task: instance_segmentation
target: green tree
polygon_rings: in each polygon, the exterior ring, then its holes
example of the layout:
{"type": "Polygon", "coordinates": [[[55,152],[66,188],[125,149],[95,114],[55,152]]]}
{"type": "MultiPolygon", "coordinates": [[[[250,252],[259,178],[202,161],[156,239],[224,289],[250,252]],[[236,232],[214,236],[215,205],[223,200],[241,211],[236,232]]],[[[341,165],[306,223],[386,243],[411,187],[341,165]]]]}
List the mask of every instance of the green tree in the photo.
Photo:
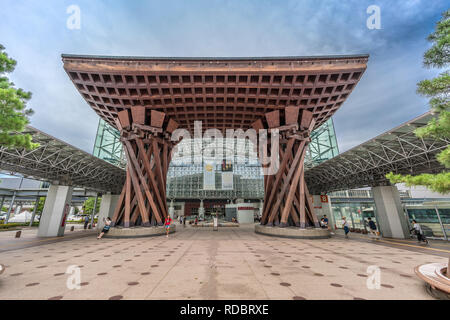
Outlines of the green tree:
{"type": "MultiPolygon", "coordinates": [[[[94,206],[95,201],[95,197],[90,197],[84,202],[83,207],[83,213],[86,214],[92,214],[94,206]]],[[[96,214],[98,214],[100,207],[101,202],[101,198],[98,198],[95,215],[96,214]]]]}
{"type": "Polygon", "coordinates": [[[23,90],[19,88],[15,88],[13,83],[9,81],[7,74],[13,72],[16,65],[16,61],[8,56],[4,49],[5,49],[0,43],[0,145],[2,145],[13,148],[21,148],[32,149],[38,146],[38,144],[32,143],[31,134],[21,134],[29,122],[29,116],[33,113],[33,109],[27,109],[26,104],[31,98],[31,93],[23,90]]]}
{"type": "MultiPolygon", "coordinates": [[[[417,93],[430,98],[429,102],[431,110],[438,114],[437,118],[432,119],[427,125],[416,130],[415,134],[419,137],[443,138],[450,139],[450,74],[449,70],[445,70],[434,79],[419,81],[417,89],[417,93]]],[[[429,35],[428,40],[432,43],[432,47],[424,53],[424,66],[428,68],[438,68],[443,69],[448,67],[450,62],[450,9],[442,14],[442,18],[437,24],[433,33],[429,35]]],[[[390,173],[386,175],[391,183],[404,183],[409,186],[418,185],[423,185],[434,191],[445,194],[450,192],[450,171],[446,170],[450,168],[450,145],[437,155],[437,160],[446,168],[443,172],[435,174],[422,174],[414,176],[390,173]]]]}

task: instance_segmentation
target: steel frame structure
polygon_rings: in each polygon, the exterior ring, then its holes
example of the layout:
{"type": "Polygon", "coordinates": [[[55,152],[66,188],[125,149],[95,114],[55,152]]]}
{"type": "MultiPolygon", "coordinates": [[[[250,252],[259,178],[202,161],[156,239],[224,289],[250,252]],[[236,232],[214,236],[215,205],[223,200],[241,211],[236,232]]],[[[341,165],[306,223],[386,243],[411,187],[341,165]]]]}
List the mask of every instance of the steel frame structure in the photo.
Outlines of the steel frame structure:
{"type": "Polygon", "coordinates": [[[10,172],[19,173],[29,178],[67,185],[71,185],[85,188],[93,191],[119,193],[125,180],[125,172],[124,170],[75,147],[28,125],[24,133],[32,135],[32,142],[41,144],[37,148],[30,150],[11,148],[0,146],[0,169],[10,172]]]}
{"type": "Polygon", "coordinates": [[[446,139],[420,138],[415,135],[415,129],[424,126],[434,115],[428,112],[391,130],[376,137],[310,169],[305,171],[305,178],[312,192],[316,194],[349,189],[390,184],[384,175],[390,172],[415,175],[421,173],[434,173],[441,172],[446,169],[436,160],[436,155],[450,144],[450,140],[446,139]]]}
{"type": "Polygon", "coordinates": [[[102,119],[100,117],[93,151],[93,155],[106,161],[122,168],[126,168],[126,161],[125,156],[122,145],[120,141],[120,135],[118,131],[113,127],[102,119]]]}

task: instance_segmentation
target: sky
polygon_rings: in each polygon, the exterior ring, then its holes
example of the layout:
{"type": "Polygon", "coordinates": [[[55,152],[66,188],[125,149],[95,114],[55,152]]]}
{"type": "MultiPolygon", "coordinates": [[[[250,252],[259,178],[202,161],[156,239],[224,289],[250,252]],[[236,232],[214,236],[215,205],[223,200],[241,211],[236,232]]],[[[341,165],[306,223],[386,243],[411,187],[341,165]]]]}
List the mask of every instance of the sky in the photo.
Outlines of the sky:
{"type": "Polygon", "coordinates": [[[33,96],[28,104],[36,113],[30,118],[32,126],[88,152],[92,152],[99,118],[82,98],[63,70],[61,54],[74,54],[142,56],[240,56],[299,56],[347,54],[370,54],[368,67],[360,82],[333,118],[340,151],[344,151],[428,111],[427,99],[416,94],[417,81],[436,76],[440,70],[423,68],[423,53],[432,45],[425,39],[433,30],[443,11],[448,10],[448,2],[439,0],[388,0],[384,1],[346,0],[334,1],[326,0],[228,1],[224,0],[154,1],[92,0],[88,1],[62,0],[25,1],[21,0],[0,0],[0,42],[17,62],[16,70],[9,76],[16,86],[32,92],[33,96]],[[365,23],[372,13],[367,14],[367,8],[373,4],[380,8],[381,29],[369,29],[365,23]],[[66,26],[72,14],[66,11],[71,4],[80,8],[80,29],[71,29],[66,26]]]}

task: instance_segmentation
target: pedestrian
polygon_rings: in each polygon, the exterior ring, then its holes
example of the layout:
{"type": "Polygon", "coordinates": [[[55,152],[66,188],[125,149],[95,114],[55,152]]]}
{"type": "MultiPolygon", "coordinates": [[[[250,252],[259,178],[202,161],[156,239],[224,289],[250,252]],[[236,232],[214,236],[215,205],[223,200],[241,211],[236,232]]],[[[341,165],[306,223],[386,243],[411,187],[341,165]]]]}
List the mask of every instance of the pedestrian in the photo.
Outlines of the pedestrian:
{"type": "Polygon", "coordinates": [[[84,221],[84,229],[88,229],[87,228],[89,221],[89,216],[86,215],[84,221]]]}
{"type": "Polygon", "coordinates": [[[324,229],[327,229],[327,226],[324,220],[324,218],[321,218],[320,223],[320,227],[324,229]]]}
{"type": "Polygon", "coordinates": [[[377,227],[375,223],[371,218],[372,217],[368,217],[368,222],[369,230],[371,234],[375,235],[375,236],[378,240],[378,236],[377,227]]]}
{"type": "Polygon", "coordinates": [[[168,215],[165,220],[164,227],[165,225],[166,233],[166,237],[169,237],[170,227],[170,226],[172,222],[172,218],[168,215]]]}
{"type": "Polygon", "coordinates": [[[181,216],[180,215],[179,220],[180,225],[184,224],[183,223],[183,217],[181,216]]]}
{"type": "Polygon", "coordinates": [[[103,236],[105,234],[110,230],[111,220],[108,216],[106,219],[104,217],[103,220],[105,224],[105,225],[102,230],[98,237],[97,238],[97,239],[101,239],[103,236]]]}
{"type": "Polygon", "coordinates": [[[409,231],[414,231],[417,236],[417,239],[419,243],[423,241],[424,242],[427,244],[428,244],[428,240],[427,240],[419,223],[417,223],[417,221],[413,219],[412,221],[413,225],[413,228],[409,231]]]}
{"type": "Polygon", "coordinates": [[[194,224],[195,224],[196,227],[198,223],[198,217],[196,216],[194,224]]]}
{"type": "Polygon", "coordinates": [[[349,229],[349,225],[346,219],[346,217],[343,217],[342,219],[342,223],[344,230],[346,239],[347,237],[348,239],[348,234],[350,230],[349,229]]]}
{"type": "Polygon", "coordinates": [[[186,218],[187,217],[183,216],[183,228],[187,227],[186,226],[186,218]]]}

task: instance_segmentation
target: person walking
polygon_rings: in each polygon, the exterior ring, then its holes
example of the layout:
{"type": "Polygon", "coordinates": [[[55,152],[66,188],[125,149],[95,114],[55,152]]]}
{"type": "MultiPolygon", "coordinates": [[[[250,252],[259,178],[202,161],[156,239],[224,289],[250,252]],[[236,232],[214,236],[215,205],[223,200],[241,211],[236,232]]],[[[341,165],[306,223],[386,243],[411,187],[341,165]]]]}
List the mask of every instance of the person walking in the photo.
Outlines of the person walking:
{"type": "Polygon", "coordinates": [[[342,223],[345,234],[345,237],[348,238],[348,234],[350,230],[349,229],[349,225],[346,219],[346,217],[343,217],[342,219],[342,223]]]}
{"type": "Polygon", "coordinates": [[[88,229],[87,228],[89,221],[89,217],[90,216],[86,215],[84,221],[84,229],[88,229]]]}
{"type": "Polygon", "coordinates": [[[370,233],[374,235],[377,238],[375,239],[379,239],[377,229],[377,227],[375,223],[371,218],[372,217],[368,217],[368,224],[370,233]]]}
{"type": "Polygon", "coordinates": [[[170,227],[170,226],[172,222],[172,218],[168,215],[165,220],[164,227],[165,225],[166,233],[166,237],[169,237],[170,227]]]}
{"type": "Polygon", "coordinates": [[[413,228],[409,231],[414,231],[417,236],[418,243],[422,242],[422,241],[428,244],[428,240],[427,240],[419,223],[417,223],[417,221],[413,219],[412,221],[413,225],[413,228]]]}
{"type": "Polygon", "coordinates": [[[98,237],[97,238],[97,239],[101,239],[103,236],[105,234],[110,230],[111,220],[108,216],[106,219],[104,217],[103,220],[105,224],[105,225],[102,230],[98,237]]]}
{"type": "Polygon", "coordinates": [[[183,228],[187,227],[186,226],[186,218],[187,217],[183,216],[183,228]]]}

